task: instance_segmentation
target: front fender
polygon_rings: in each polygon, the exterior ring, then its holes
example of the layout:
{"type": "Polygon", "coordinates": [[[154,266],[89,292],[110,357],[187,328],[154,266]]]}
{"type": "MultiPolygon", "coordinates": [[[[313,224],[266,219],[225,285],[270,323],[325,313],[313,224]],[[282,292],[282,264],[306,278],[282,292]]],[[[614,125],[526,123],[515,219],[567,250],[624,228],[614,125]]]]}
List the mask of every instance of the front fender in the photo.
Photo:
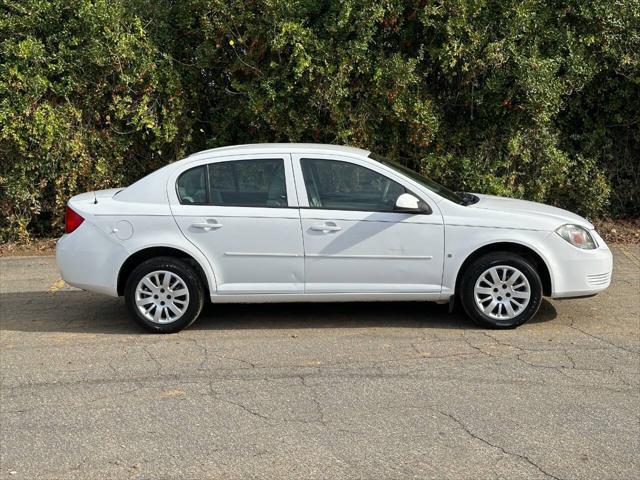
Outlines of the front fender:
{"type": "Polygon", "coordinates": [[[557,280],[554,275],[553,262],[553,256],[545,245],[545,241],[552,232],[539,230],[524,230],[468,226],[446,225],[445,230],[446,237],[443,276],[443,295],[454,295],[457,277],[465,261],[472,255],[479,250],[494,244],[510,244],[527,248],[536,254],[544,263],[550,275],[551,288],[553,292],[557,280]]]}

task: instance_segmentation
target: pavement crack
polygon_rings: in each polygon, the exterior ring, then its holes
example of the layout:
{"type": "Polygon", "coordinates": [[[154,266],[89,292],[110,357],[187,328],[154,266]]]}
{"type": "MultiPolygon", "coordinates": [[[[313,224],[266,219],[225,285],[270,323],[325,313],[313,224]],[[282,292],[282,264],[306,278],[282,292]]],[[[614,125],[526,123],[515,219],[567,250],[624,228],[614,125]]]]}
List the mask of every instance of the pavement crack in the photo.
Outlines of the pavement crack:
{"type": "Polygon", "coordinates": [[[614,347],[621,350],[631,353],[635,355],[640,355],[640,352],[624,347],[603,338],[588,332],[575,325],[575,319],[572,319],[571,323],[569,327],[587,336],[614,347]]]}
{"type": "Polygon", "coordinates": [[[188,338],[184,340],[191,342],[201,350],[202,357],[199,365],[197,370],[202,371],[207,369],[205,367],[209,361],[210,354],[218,358],[223,359],[230,360],[242,363],[249,366],[251,368],[256,368],[256,364],[242,358],[232,357],[209,351],[209,349],[206,344],[201,343],[198,339],[194,338],[188,338]]]}
{"type": "Polygon", "coordinates": [[[466,332],[462,332],[462,338],[463,340],[469,347],[483,355],[494,358],[498,357],[484,350],[476,345],[472,344],[467,337],[466,332]]]}
{"type": "Polygon", "coordinates": [[[323,425],[323,426],[327,426],[327,421],[326,421],[323,408],[317,397],[317,393],[312,386],[307,384],[305,376],[301,375],[299,377],[302,385],[311,392],[311,400],[315,406],[318,418],[319,423],[323,425]]]}
{"type": "Polygon", "coordinates": [[[411,343],[410,345],[417,355],[421,358],[425,358],[427,357],[424,353],[419,350],[416,343],[411,343]]]}
{"type": "Polygon", "coordinates": [[[111,371],[112,370],[117,378],[119,376],[119,372],[112,363],[112,361],[109,361],[107,364],[111,371]]]}
{"type": "MultiPolygon", "coordinates": [[[[616,373],[613,368],[607,369],[601,369],[578,367],[573,358],[566,349],[563,352],[564,356],[568,359],[570,365],[543,365],[526,360],[521,356],[527,355],[529,351],[524,351],[516,356],[515,358],[526,365],[531,367],[555,370],[564,375],[566,375],[566,371],[591,372],[595,372],[615,374],[616,373]]],[[[535,352],[546,352],[548,351],[541,350],[535,352]]]]}
{"type": "Polygon", "coordinates": [[[202,371],[205,370],[205,366],[208,362],[209,358],[209,353],[208,348],[206,344],[202,344],[198,339],[194,338],[186,338],[185,340],[192,343],[201,350],[201,359],[199,364],[197,368],[198,371],[202,371]]]}
{"type": "MultiPolygon", "coordinates": [[[[408,357],[408,360],[433,359],[440,359],[458,357],[468,357],[476,355],[475,353],[464,352],[454,353],[439,355],[431,355],[427,353],[420,350],[417,343],[411,343],[410,345],[413,350],[418,356],[416,357],[408,357]]],[[[481,349],[474,349],[477,350],[486,355],[486,353],[479,350],[481,349]]],[[[398,359],[393,361],[399,362],[402,360],[398,359]]],[[[376,362],[379,363],[384,363],[382,362],[376,362]]]]}
{"type": "Polygon", "coordinates": [[[265,420],[273,420],[272,418],[264,415],[254,410],[239,402],[235,402],[231,400],[221,398],[216,396],[217,399],[223,402],[231,404],[236,406],[240,408],[251,415],[259,418],[265,420]]]}
{"type": "Polygon", "coordinates": [[[481,331],[482,334],[486,337],[490,339],[495,343],[501,346],[503,346],[515,349],[521,351],[527,350],[525,349],[516,345],[514,345],[510,343],[502,341],[488,332],[486,331],[481,331]]]}
{"type": "Polygon", "coordinates": [[[232,405],[236,406],[244,411],[249,414],[260,419],[270,421],[275,420],[268,416],[264,415],[253,409],[247,406],[242,403],[225,398],[222,397],[217,394],[214,389],[214,381],[210,381],[208,384],[208,396],[218,401],[232,405]]]}
{"type": "Polygon", "coordinates": [[[574,358],[569,353],[567,349],[565,349],[564,352],[565,355],[571,364],[571,369],[578,369],[576,366],[576,364],[574,358]]]}
{"type": "Polygon", "coordinates": [[[217,357],[223,359],[235,361],[245,364],[250,366],[250,368],[255,369],[256,365],[250,361],[234,357],[231,357],[218,354],[213,354],[217,357]]]}
{"type": "Polygon", "coordinates": [[[159,375],[162,369],[162,364],[154,354],[152,354],[147,345],[143,345],[143,350],[148,356],[155,364],[156,366],[156,370],[155,375],[159,375]]]}
{"type": "Polygon", "coordinates": [[[547,477],[557,480],[562,480],[562,479],[546,471],[541,467],[530,459],[528,456],[507,450],[504,448],[491,442],[475,433],[465,424],[452,414],[436,409],[434,410],[447,417],[460,426],[469,436],[489,446],[502,452],[503,454],[520,458],[535,468],[547,477]]]}
{"type": "Polygon", "coordinates": [[[548,369],[556,371],[562,375],[566,375],[567,374],[562,370],[568,368],[560,365],[559,366],[549,365],[542,365],[533,363],[523,359],[522,356],[527,354],[527,352],[523,352],[515,356],[516,360],[526,365],[531,367],[538,368],[548,369]]]}

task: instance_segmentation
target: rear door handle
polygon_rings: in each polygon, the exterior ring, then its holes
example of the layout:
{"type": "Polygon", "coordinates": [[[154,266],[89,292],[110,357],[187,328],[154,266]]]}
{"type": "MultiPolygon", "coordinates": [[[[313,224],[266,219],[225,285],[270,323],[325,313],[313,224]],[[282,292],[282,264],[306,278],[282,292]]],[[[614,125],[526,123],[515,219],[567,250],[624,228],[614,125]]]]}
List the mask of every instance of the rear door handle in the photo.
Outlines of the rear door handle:
{"type": "Polygon", "coordinates": [[[327,223],[313,225],[309,228],[314,231],[329,232],[334,232],[342,230],[342,227],[333,222],[325,222],[327,223]]]}
{"type": "Polygon", "coordinates": [[[195,223],[191,225],[194,228],[198,229],[202,229],[206,231],[208,231],[221,228],[223,226],[222,224],[217,222],[218,221],[214,221],[210,222],[207,222],[195,223]]]}

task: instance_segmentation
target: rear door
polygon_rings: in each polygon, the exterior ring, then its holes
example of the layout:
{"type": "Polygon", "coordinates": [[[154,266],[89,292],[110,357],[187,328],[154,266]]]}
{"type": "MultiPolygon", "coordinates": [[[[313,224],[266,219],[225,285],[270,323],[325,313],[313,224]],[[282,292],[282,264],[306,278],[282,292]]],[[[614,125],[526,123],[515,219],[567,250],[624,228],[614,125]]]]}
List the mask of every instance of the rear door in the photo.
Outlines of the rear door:
{"type": "Polygon", "coordinates": [[[431,213],[410,214],[393,211],[397,197],[403,193],[415,194],[403,178],[389,173],[364,160],[336,155],[297,155],[292,155],[301,214],[302,231],[305,249],[305,292],[310,293],[399,293],[422,294],[426,297],[440,295],[443,263],[444,230],[442,217],[434,203],[427,199],[421,199],[431,206],[431,213]]]}
{"type": "Polygon", "coordinates": [[[169,194],[172,211],[182,233],[209,258],[215,274],[218,294],[225,295],[277,293],[302,293],[304,289],[303,271],[304,265],[300,220],[292,174],[290,154],[262,155],[236,155],[195,162],[177,173],[169,183],[169,194]]]}

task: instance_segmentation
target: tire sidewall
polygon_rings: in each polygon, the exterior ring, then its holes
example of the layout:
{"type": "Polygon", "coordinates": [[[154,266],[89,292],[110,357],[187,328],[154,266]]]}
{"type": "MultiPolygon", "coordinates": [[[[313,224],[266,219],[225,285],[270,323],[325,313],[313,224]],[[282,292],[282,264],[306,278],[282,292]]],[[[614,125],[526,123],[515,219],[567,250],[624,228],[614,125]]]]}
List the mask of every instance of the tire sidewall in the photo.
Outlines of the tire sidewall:
{"type": "Polygon", "coordinates": [[[461,296],[461,302],[466,312],[476,323],[489,328],[514,328],[526,322],[536,314],[541,304],[543,292],[541,279],[535,268],[525,259],[517,255],[505,253],[492,253],[484,256],[474,262],[465,273],[462,281],[461,296]],[[531,290],[531,296],[527,307],[518,315],[512,319],[504,320],[493,319],[482,312],[475,302],[474,293],[476,281],[487,269],[501,265],[506,265],[517,269],[526,277],[529,282],[531,290]]]}
{"type": "Polygon", "coordinates": [[[202,310],[204,299],[202,284],[195,271],[184,262],[178,259],[167,257],[159,257],[147,260],[134,269],[128,278],[125,287],[125,301],[129,311],[137,323],[147,330],[156,333],[175,333],[191,325],[196,319],[202,310]],[[189,292],[189,304],[183,316],[173,322],[166,324],[157,324],[146,319],[137,308],[135,297],[135,291],[140,280],[146,275],[156,270],[163,270],[171,272],[179,276],[185,284],[189,292]]]}

